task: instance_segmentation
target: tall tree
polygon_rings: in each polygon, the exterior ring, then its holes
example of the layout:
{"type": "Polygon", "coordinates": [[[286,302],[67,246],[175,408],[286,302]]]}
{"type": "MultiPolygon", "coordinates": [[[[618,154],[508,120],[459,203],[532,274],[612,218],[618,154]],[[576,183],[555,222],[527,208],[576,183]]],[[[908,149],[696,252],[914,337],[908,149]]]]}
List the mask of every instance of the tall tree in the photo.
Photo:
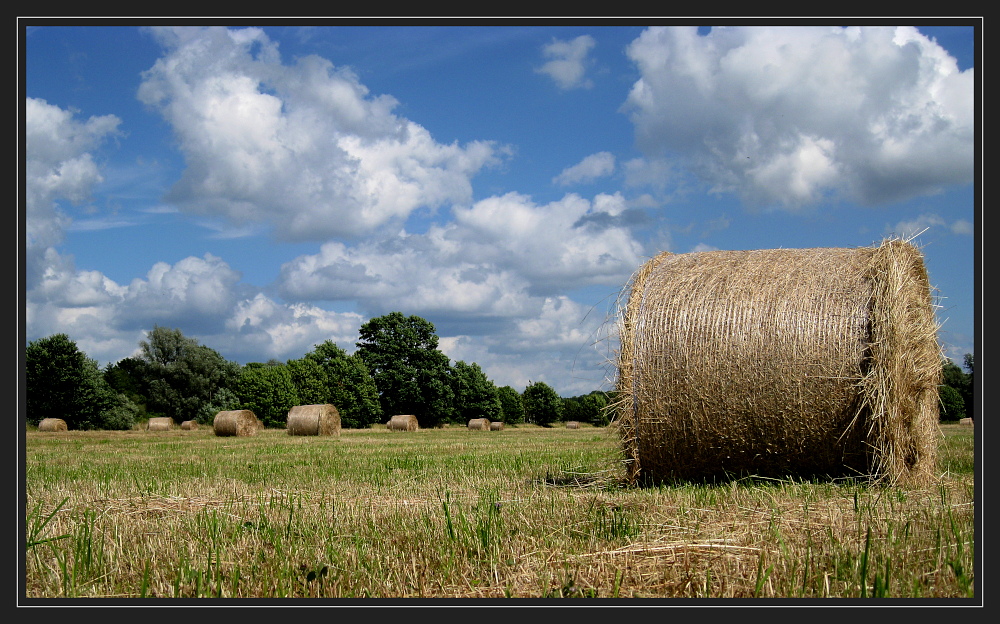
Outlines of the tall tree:
{"type": "Polygon", "coordinates": [[[454,417],[460,422],[466,422],[475,418],[486,418],[492,421],[499,421],[502,417],[503,411],[495,384],[487,378],[479,365],[475,363],[469,364],[461,360],[456,362],[453,368],[452,383],[455,404],[454,417]]]}
{"type": "Polygon", "coordinates": [[[147,340],[141,341],[139,358],[145,363],[145,382],[148,411],[158,413],[172,418],[176,421],[194,420],[209,424],[219,410],[235,408],[235,398],[234,387],[242,369],[237,363],[228,361],[213,349],[199,344],[195,339],[184,336],[180,330],[155,326],[147,335],[147,340]]]}
{"type": "Polygon", "coordinates": [[[498,397],[501,403],[502,409],[502,420],[508,424],[516,424],[524,422],[524,409],[521,396],[513,387],[507,385],[498,388],[498,397]]]}
{"type": "Polygon", "coordinates": [[[286,425],[288,411],[300,402],[290,372],[285,365],[271,366],[244,367],[236,384],[236,394],[239,398],[240,408],[251,410],[268,427],[282,428],[286,425]]]}
{"type": "Polygon", "coordinates": [[[449,358],[437,348],[439,340],[433,324],[418,316],[405,316],[398,311],[371,319],[360,328],[357,354],[365,364],[374,379],[383,413],[390,415],[399,414],[414,414],[423,427],[433,426],[453,419],[453,392],[450,381],[451,371],[449,358]]]}
{"type": "Polygon", "coordinates": [[[553,388],[543,382],[530,382],[522,394],[526,421],[541,425],[548,426],[561,419],[563,411],[563,401],[553,388]]]}
{"type": "Polygon", "coordinates": [[[106,428],[127,429],[133,424],[137,409],[124,396],[119,394],[107,383],[96,361],[86,356],[66,334],[57,334],[28,343],[25,353],[27,423],[36,425],[44,418],[62,418],[71,429],[101,429],[106,428]]]}

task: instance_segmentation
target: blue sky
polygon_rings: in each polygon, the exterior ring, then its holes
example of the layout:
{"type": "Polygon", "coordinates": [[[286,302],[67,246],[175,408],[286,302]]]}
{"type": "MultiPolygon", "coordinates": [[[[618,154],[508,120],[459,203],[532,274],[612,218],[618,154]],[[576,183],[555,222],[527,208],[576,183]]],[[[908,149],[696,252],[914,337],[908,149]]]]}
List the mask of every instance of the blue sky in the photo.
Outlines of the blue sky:
{"type": "Polygon", "coordinates": [[[615,299],[634,270],[659,251],[866,246],[890,236],[916,237],[940,300],[941,344],[955,361],[976,350],[978,110],[974,21],[851,26],[796,22],[707,28],[679,21],[665,27],[576,21],[572,25],[427,22],[272,22],[209,28],[193,22],[154,28],[123,20],[112,25],[24,20],[23,292],[26,341],[64,332],[101,365],[132,355],[153,325],[175,327],[237,362],[297,359],[328,338],[352,352],[361,323],[396,310],[434,322],[443,350],[454,360],[477,362],[494,382],[522,390],[529,381],[545,381],[566,397],[612,387],[615,299]]]}

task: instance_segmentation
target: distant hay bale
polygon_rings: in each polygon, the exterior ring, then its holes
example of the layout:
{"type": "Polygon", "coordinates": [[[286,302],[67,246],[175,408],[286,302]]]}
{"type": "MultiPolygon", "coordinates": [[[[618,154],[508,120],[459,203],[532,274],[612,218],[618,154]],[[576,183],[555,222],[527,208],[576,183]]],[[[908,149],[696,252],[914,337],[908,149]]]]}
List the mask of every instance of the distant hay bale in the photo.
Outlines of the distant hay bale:
{"type": "Polygon", "coordinates": [[[192,420],[182,421],[180,428],[183,430],[197,430],[199,427],[199,422],[192,420]]]}
{"type": "Polygon", "coordinates": [[[875,247],[715,251],[680,254],[661,253],[642,266],[631,280],[627,302],[619,318],[618,398],[615,407],[630,480],[708,479],[753,476],[777,478],[857,476],[894,484],[924,484],[934,477],[941,357],[930,287],[921,254],[906,241],[888,240],[875,247]]]}
{"type": "Polygon", "coordinates": [[[230,410],[218,412],[215,417],[213,423],[214,432],[216,436],[231,436],[246,437],[256,435],[259,425],[259,421],[254,413],[250,410],[230,410]]]}
{"type": "Polygon", "coordinates": [[[58,418],[43,418],[38,425],[38,430],[48,432],[59,432],[68,431],[68,426],[65,420],[58,418]]]}
{"type": "Polygon", "coordinates": [[[174,422],[172,418],[168,417],[154,417],[149,419],[146,430],[148,431],[158,432],[163,431],[169,431],[173,428],[174,422]]]}
{"type": "Polygon", "coordinates": [[[287,415],[287,435],[328,436],[340,436],[341,422],[339,412],[335,406],[330,404],[318,404],[316,405],[304,405],[291,407],[287,415]]]}
{"type": "Polygon", "coordinates": [[[490,423],[489,419],[485,418],[477,418],[475,419],[471,419],[468,421],[467,428],[470,430],[482,430],[486,431],[490,430],[490,423]]]}
{"type": "Polygon", "coordinates": [[[495,421],[490,423],[489,429],[492,431],[499,431],[505,429],[505,423],[503,422],[495,421]]]}
{"type": "Polygon", "coordinates": [[[959,419],[959,424],[963,426],[973,426],[974,422],[972,418],[967,417],[959,419]]]}
{"type": "Polygon", "coordinates": [[[415,431],[419,428],[417,419],[415,415],[393,415],[387,425],[387,429],[395,431],[415,431]]]}
{"type": "Polygon", "coordinates": [[[579,429],[581,424],[577,421],[567,421],[565,424],[566,428],[571,429],[579,429]]]}

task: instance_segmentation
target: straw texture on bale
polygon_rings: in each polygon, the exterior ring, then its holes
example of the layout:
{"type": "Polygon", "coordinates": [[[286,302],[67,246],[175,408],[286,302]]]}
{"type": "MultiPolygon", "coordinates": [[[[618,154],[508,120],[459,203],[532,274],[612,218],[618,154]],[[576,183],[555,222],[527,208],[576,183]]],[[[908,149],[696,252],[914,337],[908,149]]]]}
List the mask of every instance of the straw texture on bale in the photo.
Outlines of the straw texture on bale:
{"type": "Polygon", "coordinates": [[[486,431],[490,430],[490,423],[489,419],[483,418],[476,419],[469,419],[467,426],[469,430],[482,430],[486,431]]]}
{"type": "Polygon", "coordinates": [[[504,422],[495,421],[490,423],[489,427],[491,431],[498,431],[503,430],[505,426],[504,422]]]}
{"type": "Polygon", "coordinates": [[[630,480],[710,479],[743,476],[861,477],[896,484],[923,484],[934,477],[941,353],[930,288],[921,253],[907,242],[893,239],[872,247],[714,251],[683,254],[662,253],[643,265],[630,281],[627,302],[619,317],[618,399],[615,408],[630,480]]]}
{"type": "Polygon", "coordinates": [[[38,431],[55,432],[68,431],[68,426],[64,419],[57,418],[44,418],[38,423],[38,431]]]}
{"type": "Polygon", "coordinates": [[[259,422],[255,414],[250,410],[230,410],[218,412],[215,417],[213,423],[214,432],[216,436],[231,436],[246,437],[256,435],[259,426],[259,422]]]}
{"type": "Polygon", "coordinates": [[[287,434],[292,435],[325,436],[340,436],[341,422],[339,412],[335,406],[330,404],[318,404],[316,405],[305,405],[292,407],[287,414],[287,434]]]}
{"type": "Polygon", "coordinates": [[[576,429],[580,428],[580,423],[577,421],[567,421],[565,424],[566,428],[572,429],[576,429]]]}
{"type": "Polygon", "coordinates": [[[959,424],[965,426],[973,426],[974,422],[972,418],[967,417],[959,419],[959,424]]]}
{"type": "Polygon", "coordinates": [[[168,417],[154,417],[149,419],[147,426],[147,431],[152,431],[156,432],[163,431],[170,431],[172,428],[174,423],[172,418],[168,417]]]}
{"type": "Polygon", "coordinates": [[[192,420],[182,421],[180,428],[183,430],[196,430],[200,427],[197,421],[192,420]]]}
{"type": "Polygon", "coordinates": [[[393,415],[386,427],[390,430],[399,431],[414,431],[418,430],[418,422],[415,415],[393,415]]]}

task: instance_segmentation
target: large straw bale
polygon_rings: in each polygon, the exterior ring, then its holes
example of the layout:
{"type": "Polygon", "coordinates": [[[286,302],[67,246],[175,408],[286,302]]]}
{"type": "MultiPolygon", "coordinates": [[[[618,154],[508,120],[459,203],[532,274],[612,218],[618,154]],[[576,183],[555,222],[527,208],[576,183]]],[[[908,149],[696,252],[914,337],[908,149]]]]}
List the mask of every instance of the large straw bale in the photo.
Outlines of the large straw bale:
{"type": "Polygon", "coordinates": [[[287,415],[287,434],[292,435],[325,436],[340,436],[341,422],[339,412],[335,406],[330,404],[317,404],[315,405],[304,405],[291,407],[287,415]]]}
{"type": "Polygon", "coordinates": [[[180,428],[183,430],[197,430],[199,427],[199,422],[192,420],[182,421],[180,428]]]}
{"type": "Polygon", "coordinates": [[[565,423],[565,427],[569,429],[579,429],[581,424],[577,421],[568,421],[565,423]]]}
{"type": "Polygon", "coordinates": [[[242,437],[255,436],[259,427],[259,421],[254,413],[250,410],[230,410],[218,412],[215,417],[213,423],[214,432],[216,436],[235,436],[242,437]]]}
{"type": "Polygon", "coordinates": [[[716,251],[681,254],[662,253],[643,265],[631,280],[626,304],[619,319],[618,400],[615,407],[629,477],[633,480],[709,479],[754,476],[777,478],[858,476],[898,484],[922,484],[932,479],[935,460],[941,352],[927,275],[920,252],[906,241],[887,240],[874,247],[716,251]]]}
{"type": "Polygon", "coordinates": [[[505,426],[505,422],[495,421],[490,423],[489,429],[492,431],[497,431],[504,430],[505,426]]]}
{"type": "Polygon", "coordinates": [[[486,431],[490,430],[490,420],[486,418],[478,418],[474,419],[470,419],[467,424],[467,428],[470,430],[481,430],[486,431]]]}
{"type": "Polygon", "coordinates": [[[968,417],[967,417],[959,419],[959,424],[963,426],[974,426],[974,422],[972,418],[968,417]]]}
{"type": "Polygon", "coordinates": [[[57,432],[68,431],[68,426],[65,420],[58,418],[44,418],[38,423],[38,431],[57,432]]]}
{"type": "Polygon", "coordinates": [[[156,432],[165,431],[169,431],[173,428],[174,422],[172,418],[168,417],[153,417],[148,420],[147,427],[147,431],[156,432]]]}
{"type": "Polygon", "coordinates": [[[415,415],[393,415],[387,425],[387,429],[395,431],[415,431],[419,428],[417,419],[415,415]]]}

